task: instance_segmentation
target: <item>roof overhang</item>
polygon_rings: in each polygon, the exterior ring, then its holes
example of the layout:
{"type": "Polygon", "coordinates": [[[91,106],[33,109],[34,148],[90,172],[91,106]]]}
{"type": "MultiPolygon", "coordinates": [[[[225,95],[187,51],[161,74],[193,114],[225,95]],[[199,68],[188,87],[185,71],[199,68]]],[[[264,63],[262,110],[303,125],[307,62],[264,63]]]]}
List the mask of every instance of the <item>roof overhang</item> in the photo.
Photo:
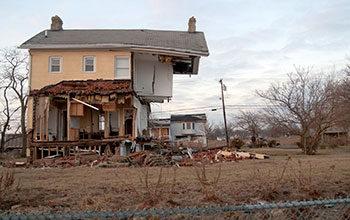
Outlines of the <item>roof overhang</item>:
{"type": "Polygon", "coordinates": [[[103,49],[124,50],[128,50],[138,52],[153,52],[167,55],[171,55],[194,56],[209,56],[209,52],[204,51],[200,51],[188,50],[176,48],[164,47],[146,46],[142,45],[120,44],[27,44],[23,44],[17,48],[24,49],[103,49]]]}
{"type": "Polygon", "coordinates": [[[163,100],[167,100],[171,99],[171,97],[165,96],[139,96],[139,97],[142,101],[149,102],[155,102],[162,103],[165,101],[163,100]]]}

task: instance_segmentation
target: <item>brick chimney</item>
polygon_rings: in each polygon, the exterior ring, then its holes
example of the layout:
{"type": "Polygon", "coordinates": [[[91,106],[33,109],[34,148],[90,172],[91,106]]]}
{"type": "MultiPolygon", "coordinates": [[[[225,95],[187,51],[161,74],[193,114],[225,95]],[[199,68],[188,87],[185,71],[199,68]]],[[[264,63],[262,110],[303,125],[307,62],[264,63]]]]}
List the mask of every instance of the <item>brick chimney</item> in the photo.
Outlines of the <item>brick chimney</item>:
{"type": "Polygon", "coordinates": [[[188,24],[188,32],[192,33],[196,32],[196,20],[194,16],[193,16],[189,19],[188,24]]]}
{"type": "Polygon", "coordinates": [[[51,18],[52,23],[51,24],[51,30],[54,31],[59,31],[64,29],[62,28],[63,22],[61,18],[57,15],[53,16],[51,18]]]}

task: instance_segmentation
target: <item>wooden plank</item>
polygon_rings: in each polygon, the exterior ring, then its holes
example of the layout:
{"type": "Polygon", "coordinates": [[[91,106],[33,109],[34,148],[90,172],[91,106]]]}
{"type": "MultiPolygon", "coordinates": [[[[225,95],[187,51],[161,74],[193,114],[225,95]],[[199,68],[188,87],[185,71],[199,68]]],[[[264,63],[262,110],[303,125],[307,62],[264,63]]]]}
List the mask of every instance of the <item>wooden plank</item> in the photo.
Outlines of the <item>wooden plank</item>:
{"type": "Polygon", "coordinates": [[[71,136],[70,121],[70,110],[71,104],[70,97],[68,97],[67,100],[67,140],[69,141],[71,140],[71,136]]]}
{"type": "Polygon", "coordinates": [[[109,125],[109,112],[104,112],[104,138],[108,138],[109,136],[109,128],[110,130],[109,125]]]}
{"type": "Polygon", "coordinates": [[[41,150],[41,159],[44,159],[44,149],[42,145],[41,150]]]}
{"type": "Polygon", "coordinates": [[[101,153],[101,145],[99,145],[99,155],[103,155],[101,153]]]}
{"type": "Polygon", "coordinates": [[[102,107],[103,111],[115,111],[116,109],[116,104],[114,103],[104,103],[102,107]]]}
{"type": "Polygon", "coordinates": [[[136,137],[135,124],[136,126],[136,116],[137,110],[135,107],[133,110],[133,114],[132,129],[132,138],[130,139],[134,140],[136,137]]]}
{"type": "Polygon", "coordinates": [[[56,155],[60,154],[59,153],[59,148],[60,147],[56,146],[56,155]]]}
{"type": "Polygon", "coordinates": [[[52,148],[48,147],[48,156],[51,156],[51,149],[52,148]]]}
{"type": "Polygon", "coordinates": [[[40,102],[39,100],[40,106],[39,118],[40,122],[40,140],[44,140],[44,116],[45,108],[44,110],[45,106],[45,97],[40,97],[40,102]]]}
{"type": "Polygon", "coordinates": [[[75,103],[71,102],[70,115],[73,116],[84,116],[84,108],[83,104],[79,103],[75,103]]]}
{"type": "Polygon", "coordinates": [[[63,156],[64,158],[66,155],[66,148],[65,144],[62,148],[63,156]]]}
{"type": "Polygon", "coordinates": [[[45,140],[48,141],[49,139],[49,116],[50,106],[50,102],[49,98],[46,98],[45,101],[45,111],[46,109],[45,113],[46,127],[45,136],[45,140]]]}
{"type": "Polygon", "coordinates": [[[32,136],[31,141],[35,140],[38,135],[37,132],[37,107],[38,101],[36,100],[38,100],[36,96],[34,97],[33,98],[33,104],[32,121],[32,126],[33,130],[32,131],[32,136]]]}
{"type": "Polygon", "coordinates": [[[102,98],[101,102],[104,103],[108,103],[109,101],[109,96],[102,96],[102,98]]]}

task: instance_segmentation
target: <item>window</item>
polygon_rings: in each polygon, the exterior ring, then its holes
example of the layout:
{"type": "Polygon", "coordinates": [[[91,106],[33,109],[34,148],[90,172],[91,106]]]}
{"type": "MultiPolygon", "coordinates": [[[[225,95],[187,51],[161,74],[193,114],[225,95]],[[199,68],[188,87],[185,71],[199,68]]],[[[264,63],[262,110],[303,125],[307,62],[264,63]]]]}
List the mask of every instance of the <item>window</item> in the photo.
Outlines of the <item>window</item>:
{"type": "Polygon", "coordinates": [[[130,79],[130,58],[126,56],[116,56],[115,59],[115,79],[130,79]]]}
{"type": "Polygon", "coordinates": [[[194,123],[190,122],[184,122],[183,125],[183,130],[192,130],[190,129],[194,130],[194,123]]]}
{"type": "Polygon", "coordinates": [[[95,56],[84,56],[84,61],[83,68],[84,72],[95,72],[95,68],[96,66],[95,61],[95,59],[96,61],[95,56]]]}
{"type": "Polygon", "coordinates": [[[62,58],[63,57],[50,57],[49,64],[50,62],[49,67],[49,72],[52,73],[59,73],[61,72],[62,58]]]}

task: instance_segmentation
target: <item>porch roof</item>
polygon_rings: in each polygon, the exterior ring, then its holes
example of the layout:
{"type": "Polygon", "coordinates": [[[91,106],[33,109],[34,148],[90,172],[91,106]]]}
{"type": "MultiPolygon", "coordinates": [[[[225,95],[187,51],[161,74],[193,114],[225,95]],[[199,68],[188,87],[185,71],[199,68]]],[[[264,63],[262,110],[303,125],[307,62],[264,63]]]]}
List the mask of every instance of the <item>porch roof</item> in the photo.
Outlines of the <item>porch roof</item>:
{"type": "Polygon", "coordinates": [[[100,80],[76,80],[62,81],[56,84],[46,86],[38,90],[32,90],[29,95],[66,95],[70,94],[79,95],[107,95],[115,93],[129,93],[134,92],[131,85],[131,81],[127,80],[104,80],[98,79],[100,80]]]}

